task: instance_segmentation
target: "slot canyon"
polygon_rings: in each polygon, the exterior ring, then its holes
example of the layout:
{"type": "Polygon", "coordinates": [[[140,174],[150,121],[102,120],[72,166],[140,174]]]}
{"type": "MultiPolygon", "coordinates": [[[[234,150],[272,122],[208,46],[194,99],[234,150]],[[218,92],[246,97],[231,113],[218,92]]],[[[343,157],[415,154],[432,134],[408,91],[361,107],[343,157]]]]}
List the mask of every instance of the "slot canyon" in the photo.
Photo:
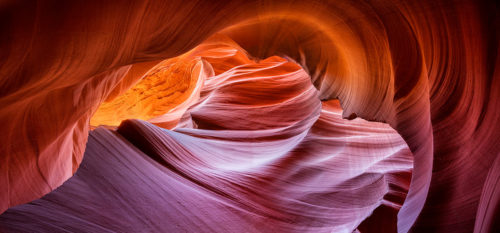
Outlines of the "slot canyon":
{"type": "Polygon", "coordinates": [[[417,1],[391,0],[234,0],[230,1],[186,0],[102,1],[0,0],[0,119],[1,128],[0,161],[0,232],[337,232],[341,233],[472,232],[477,233],[500,232],[500,30],[499,3],[492,1],[455,0],[417,1]]]}

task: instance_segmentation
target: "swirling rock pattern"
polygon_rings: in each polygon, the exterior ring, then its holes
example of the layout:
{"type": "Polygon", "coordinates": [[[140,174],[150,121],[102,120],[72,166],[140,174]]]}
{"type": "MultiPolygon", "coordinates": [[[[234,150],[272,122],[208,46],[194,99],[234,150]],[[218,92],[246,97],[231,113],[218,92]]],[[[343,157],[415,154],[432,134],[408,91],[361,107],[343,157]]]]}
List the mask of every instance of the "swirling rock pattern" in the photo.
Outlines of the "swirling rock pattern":
{"type": "MultiPolygon", "coordinates": [[[[42,2],[8,1],[0,4],[0,71],[0,118],[4,140],[0,148],[0,199],[0,211],[37,199],[58,187],[76,171],[86,149],[89,167],[95,167],[99,152],[91,152],[93,145],[110,138],[107,147],[117,148],[113,158],[120,158],[119,145],[137,152],[129,158],[134,161],[146,154],[186,180],[217,194],[218,199],[230,198],[231,209],[246,210],[270,221],[289,222],[284,225],[276,224],[276,230],[343,230],[376,231],[385,218],[400,232],[494,232],[499,228],[498,159],[500,152],[500,97],[499,20],[497,3],[464,0],[403,2],[397,1],[153,1],[124,3],[90,1],[42,2]],[[312,160],[316,157],[334,171],[338,164],[323,156],[322,150],[335,151],[341,148],[322,141],[330,138],[336,127],[329,126],[339,114],[387,123],[401,135],[413,155],[413,160],[393,151],[402,145],[388,137],[394,134],[388,127],[365,122],[353,127],[352,135],[381,132],[386,138],[373,145],[369,139],[359,142],[369,148],[382,150],[371,156],[380,160],[374,164],[359,157],[359,165],[382,177],[363,198],[342,207],[343,213],[332,218],[324,201],[309,209],[325,207],[325,211],[313,216],[308,211],[298,214],[296,210],[313,198],[297,196],[287,181],[315,184],[316,171],[305,172],[308,179],[287,176],[313,165],[292,156],[298,150],[312,160]],[[151,69],[168,58],[174,58],[189,51],[193,59],[182,63],[193,82],[174,83],[165,90],[182,90],[182,98],[173,98],[161,105],[157,112],[140,111],[140,118],[157,125],[132,121],[125,122],[117,131],[121,137],[100,128],[90,134],[101,134],[85,148],[91,118],[102,103],[118,100],[151,69]],[[253,153],[256,162],[263,166],[261,182],[271,184],[245,194],[244,189],[256,184],[237,176],[246,173],[249,180],[259,177],[242,168],[231,177],[224,173],[224,169],[237,163],[216,153],[207,155],[215,164],[202,157],[202,146],[221,150],[236,142],[271,143],[254,150],[294,148],[278,157],[290,162],[276,164],[241,146],[232,145],[236,155],[253,153]],[[171,139],[172,143],[187,143],[203,139],[185,147],[194,164],[187,163],[185,158],[166,159],[165,149],[174,145],[161,145],[170,135],[185,135],[186,139],[171,139]],[[217,32],[229,37],[236,42],[202,44],[196,55],[190,50],[217,32]],[[280,84],[259,86],[252,76],[275,77],[280,84]],[[270,180],[264,171],[268,162],[280,168],[280,176],[270,180]],[[272,187],[287,194],[277,199],[256,193],[272,187]],[[193,172],[204,167],[207,174],[219,169],[222,175],[209,178],[193,172]],[[238,44],[251,55],[265,60],[254,62],[233,45],[238,44]],[[211,46],[228,46],[234,49],[207,52],[211,46]],[[176,133],[156,133],[159,127],[174,129],[176,133]],[[338,98],[342,109],[327,101],[338,98]],[[301,76],[308,75],[317,92],[301,76]],[[363,206],[355,213],[348,211],[357,204],[363,206]],[[275,87],[273,92],[265,91],[267,86],[275,87]],[[244,182],[237,187],[230,186],[236,182],[244,182]],[[261,110],[265,117],[255,117],[261,110]],[[303,102],[292,108],[294,101],[303,102]]],[[[18,221],[36,216],[47,221],[57,219],[56,215],[41,216],[43,204],[18,206],[1,216],[2,225],[9,229],[23,229],[18,221]],[[21,209],[26,213],[23,218],[14,218],[21,209]]],[[[355,178],[336,174],[321,187],[344,187],[334,181],[344,180],[350,186],[366,187],[366,176],[351,184],[355,178]]],[[[44,198],[60,195],[77,190],[72,183],[81,183],[80,179],[94,179],[78,172],[70,181],[44,198]]],[[[346,170],[365,173],[362,168],[348,167],[349,162],[343,161],[346,170]]],[[[268,230],[255,219],[252,226],[268,230]]],[[[313,194],[322,191],[307,189],[301,194],[313,194]]],[[[244,213],[236,222],[250,221],[244,213]]],[[[351,143],[344,149],[354,154],[351,143]]],[[[338,125],[357,124],[356,120],[338,125]]],[[[98,224],[113,223],[112,218],[98,224]]],[[[106,163],[112,168],[117,160],[106,163]]],[[[216,207],[206,201],[208,209],[216,207]]]]}
{"type": "MultiPolygon", "coordinates": [[[[399,210],[408,189],[413,156],[400,135],[386,124],[370,122],[359,119],[351,121],[342,119],[340,104],[335,100],[321,103],[308,75],[299,65],[279,57],[271,57],[257,62],[241,59],[240,64],[218,75],[205,77],[198,99],[185,113],[175,131],[165,130],[144,121],[131,120],[123,122],[115,132],[100,128],[91,132],[83,163],[74,177],[50,194],[35,202],[10,209],[0,219],[0,225],[8,231],[41,231],[73,230],[122,232],[126,231],[251,232],[351,232],[380,205],[399,210]],[[87,210],[111,209],[90,215],[87,210]],[[51,222],[54,217],[59,223],[51,222]],[[153,205],[157,211],[151,211],[153,205]]],[[[200,55],[211,54],[214,67],[229,58],[234,61],[245,52],[240,48],[225,45],[213,46],[200,55]],[[221,51],[216,59],[213,55],[213,51],[221,51]]],[[[139,87],[129,90],[144,93],[139,87]]],[[[163,96],[161,91],[154,95],[163,96]]]]}

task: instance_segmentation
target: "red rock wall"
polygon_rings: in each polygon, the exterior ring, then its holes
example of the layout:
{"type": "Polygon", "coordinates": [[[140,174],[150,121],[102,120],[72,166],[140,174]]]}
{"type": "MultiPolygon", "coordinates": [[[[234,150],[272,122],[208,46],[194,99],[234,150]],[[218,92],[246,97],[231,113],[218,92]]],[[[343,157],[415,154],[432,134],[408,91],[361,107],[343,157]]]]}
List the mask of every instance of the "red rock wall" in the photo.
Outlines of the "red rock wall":
{"type": "Polygon", "coordinates": [[[96,1],[40,2],[7,1],[0,5],[0,72],[0,120],[4,137],[0,152],[0,186],[5,187],[0,194],[0,210],[37,199],[59,186],[75,172],[82,159],[89,126],[89,119],[110,93],[121,93],[144,74],[152,64],[131,75],[136,63],[154,61],[174,57],[188,51],[217,31],[228,36],[255,57],[266,58],[272,55],[286,56],[302,65],[319,91],[318,97],[324,100],[339,98],[345,117],[358,116],[365,119],[387,122],[401,135],[414,155],[413,172],[407,198],[397,216],[398,231],[405,232],[411,228],[415,231],[484,232],[492,231],[498,218],[498,157],[500,153],[499,97],[500,79],[498,5],[493,3],[470,1],[420,1],[411,3],[396,1],[318,1],[296,2],[274,1],[237,1],[225,2],[203,1],[145,1],[132,3],[100,2],[96,1]]]}

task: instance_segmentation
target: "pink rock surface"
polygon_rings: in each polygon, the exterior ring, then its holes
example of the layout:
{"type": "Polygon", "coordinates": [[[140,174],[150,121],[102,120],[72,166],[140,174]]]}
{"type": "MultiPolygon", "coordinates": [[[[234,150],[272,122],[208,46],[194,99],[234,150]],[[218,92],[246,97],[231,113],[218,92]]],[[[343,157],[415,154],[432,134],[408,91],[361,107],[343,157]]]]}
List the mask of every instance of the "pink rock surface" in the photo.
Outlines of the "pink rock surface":
{"type": "Polygon", "coordinates": [[[91,132],[83,163],[75,176],[55,191],[32,203],[12,208],[0,217],[0,226],[9,231],[55,231],[62,230],[96,232],[140,232],[144,231],[183,232],[351,232],[380,205],[398,211],[404,201],[409,185],[413,157],[405,142],[396,131],[386,124],[356,119],[351,121],[342,118],[342,109],[336,100],[321,103],[307,73],[294,63],[278,57],[272,57],[257,63],[243,64],[205,80],[199,101],[189,108],[175,131],[166,130],[143,121],[131,120],[123,122],[115,132],[100,128],[91,132]]]}

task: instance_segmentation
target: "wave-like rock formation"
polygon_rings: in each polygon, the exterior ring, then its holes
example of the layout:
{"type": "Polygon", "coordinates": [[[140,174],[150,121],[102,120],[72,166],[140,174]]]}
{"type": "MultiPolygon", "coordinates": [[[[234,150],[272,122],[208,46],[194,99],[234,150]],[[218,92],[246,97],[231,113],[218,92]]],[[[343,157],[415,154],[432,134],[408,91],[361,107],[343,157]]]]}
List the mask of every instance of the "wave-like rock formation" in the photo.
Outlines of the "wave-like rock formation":
{"type": "MultiPolygon", "coordinates": [[[[40,200],[8,210],[0,220],[0,225],[13,232],[73,230],[78,231],[84,226],[85,231],[96,232],[186,231],[195,232],[351,232],[378,207],[398,210],[403,202],[408,188],[413,157],[401,136],[386,124],[369,122],[358,119],[351,121],[342,119],[339,102],[334,100],[321,103],[307,73],[297,64],[278,57],[271,57],[256,63],[246,59],[236,60],[243,55],[242,49],[222,45],[203,51],[202,57],[220,50],[218,57],[211,60],[217,70],[222,61],[233,60],[234,68],[215,76],[205,77],[198,99],[184,115],[175,131],[165,130],[144,121],[131,120],[123,122],[115,132],[100,127],[91,132],[83,162],[77,173],[65,184],[40,200]],[[89,210],[108,210],[88,215],[89,210]]],[[[131,87],[130,92],[144,93],[143,89],[131,87]]],[[[138,85],[142,86],[150,76],[146,76],[138,85]]],[[[162,96],[162,92],[155,92],[155,96],[162,96]]]]}
{"type": "Polygon", "coordinates": [[[499,230],[500,206],[500,60],[498,3],[465,0],[417,1],[255,1],[150,1],[135,2],[60,1],[7,1],[0,4],[0,117],[3,139],[0,149],[0,209],[0,228],[9,231],[99,231],[310,232],[494,232],[499,230]]]}

